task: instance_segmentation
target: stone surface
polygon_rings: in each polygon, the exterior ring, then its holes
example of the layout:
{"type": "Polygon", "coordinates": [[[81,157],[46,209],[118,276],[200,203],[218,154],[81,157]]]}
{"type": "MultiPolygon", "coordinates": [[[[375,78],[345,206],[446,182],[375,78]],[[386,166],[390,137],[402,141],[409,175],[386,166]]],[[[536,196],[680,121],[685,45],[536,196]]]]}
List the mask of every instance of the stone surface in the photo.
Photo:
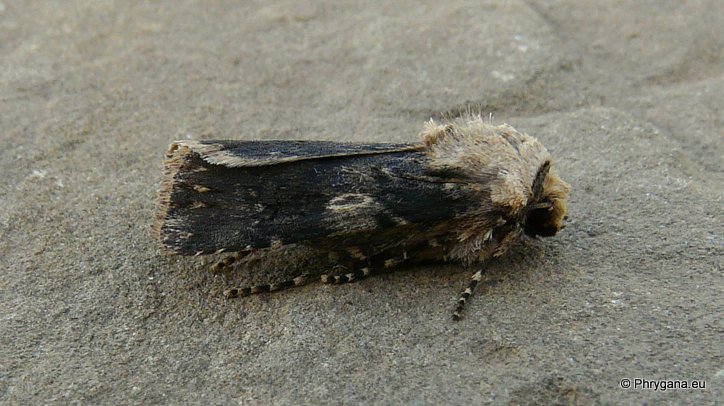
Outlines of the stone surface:
{"type": "Polygon", "coordinates": [[[6,403],[279,403],[493,404],[560,403],[714,403],[723,399],[724,369],[722,277],[724,169],[724,13],[719,2],[564,1],[448,2],[444,6],[414,2],[276,2],[270,3],[84,1],[0,3],[0,261],[5,273],[0,284],[0,402],[6,403]],[[221,293],[229,285],[266,277],[247,273],[228,277],[207,274],[203,260],[163,256],[149,235],[164,150],[173,139],[307,139],[408,142],[430,116],[456,115],[469,110],[483,112],[540,138],[555,156],[561,176],[573,185],[569,225],[557,238],[528,242],[491,268],[479,294],[469,302],[463,322],[451,322],[452,305],[471,272],[451,264],[384,275],[341,287],[312,285],[272,295],[224,302],[221,293]],[[621,378],[704,380],[707,389],[657,391],[619,388],[621,378]]]}

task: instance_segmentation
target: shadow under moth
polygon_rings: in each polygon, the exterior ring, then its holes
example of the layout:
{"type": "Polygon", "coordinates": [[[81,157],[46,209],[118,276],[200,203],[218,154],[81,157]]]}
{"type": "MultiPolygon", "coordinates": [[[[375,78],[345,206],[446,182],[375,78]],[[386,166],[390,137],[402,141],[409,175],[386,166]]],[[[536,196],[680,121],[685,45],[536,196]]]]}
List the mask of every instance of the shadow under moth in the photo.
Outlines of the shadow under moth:
{"type": "MultiPolygon", "coordinates": [[[[443,122],[427,121],[418,144],[344,143],[325,141],[247,141],[211,140],[174,142],[166,153],[165,168],[153,232],[169,252],[184,255],[232,253],[212,266],[213,271],[229,270],[252,256],[272,257],[279,266],[301,268],[293,279],[283,282],[225,290],[228,298],[301,286],[316,277],[325,283],[346,283],[401,266],[438,261],[457,261],[465,265],[480,266],[459,298],[453,318],[459,321],[465,303],[482,277],[485,261],[504,255],[521,236],[553,236],[562,228],[570,186],[553,173],[550,154],[538,140],[507,125],[493,126],[477,116],[443,122]],[[303,269],[305,264],[314,264],[315,269],[303,269]]],[[[274,269],[260,269],[270,275],[274,269]]]]}

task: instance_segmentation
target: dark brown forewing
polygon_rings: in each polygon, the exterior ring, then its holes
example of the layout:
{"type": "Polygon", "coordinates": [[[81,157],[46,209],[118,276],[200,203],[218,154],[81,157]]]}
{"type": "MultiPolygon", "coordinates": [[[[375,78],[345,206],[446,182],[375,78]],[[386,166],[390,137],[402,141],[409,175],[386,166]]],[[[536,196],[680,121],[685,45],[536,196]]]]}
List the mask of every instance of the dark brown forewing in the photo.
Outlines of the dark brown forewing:
{"type": "Polygon", "coordinates": [[[285,244],[306,241],[317,241],[347,234],[374,233],[380,230],[413,224],[434,224],[470,212],[476,202],[469,194],[465,184],[446,183],[443,178],[430,176],[429,159],[417,146],[394,144],[339,144],[327,142],[274,141],[270,142],[208,141],[210,145],[222,145],[224,154],[248,160],[252,157],[259,162],[272,151],[277,158],[269,158],[262,164],[234,166],[210,163],[205,155],[181,148],[166,162],[175,165],[172,171],[167,170],[167,190],[163,191],[156,228],[163,245],[172,252],[185,255],[267,247],[275,243],[285,244]]]}

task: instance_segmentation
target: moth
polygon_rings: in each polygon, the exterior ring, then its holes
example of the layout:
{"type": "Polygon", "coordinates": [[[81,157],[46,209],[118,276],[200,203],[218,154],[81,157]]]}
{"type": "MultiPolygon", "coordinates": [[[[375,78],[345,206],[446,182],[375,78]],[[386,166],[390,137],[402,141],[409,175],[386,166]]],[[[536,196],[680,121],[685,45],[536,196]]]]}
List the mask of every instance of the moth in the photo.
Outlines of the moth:
{"type": "MultiPolygon", "coordinates": [[[[220,140],[176,141],[168,148],[153,231],[168,252],[183,255],[232,253],[211,267],[215,272],[232,268],[252,254],[275,260],[271,262],[283,267],[313,264],[316,269],[299,269],[297,277],[280,283],[228,289],[225,294],[228,298],[301,286],[311,280],[315,272],[323,283],[348,283],[384,271],[425,262],[452,261],[478,268],[458,301],[452,318],[460,320],[464,306],[483,276],[486,261],[502,256],[522,237],[553,236],[562,228],[570,186],[555,174],[549,152],[538,140],[505,124],[494,126],[476,115],[452,120],[426,122],[418,143],[345,143],[325,141],[242,141],[220,140]]],[[[274,269],[260,269],[270,274],[274,269]]]]}

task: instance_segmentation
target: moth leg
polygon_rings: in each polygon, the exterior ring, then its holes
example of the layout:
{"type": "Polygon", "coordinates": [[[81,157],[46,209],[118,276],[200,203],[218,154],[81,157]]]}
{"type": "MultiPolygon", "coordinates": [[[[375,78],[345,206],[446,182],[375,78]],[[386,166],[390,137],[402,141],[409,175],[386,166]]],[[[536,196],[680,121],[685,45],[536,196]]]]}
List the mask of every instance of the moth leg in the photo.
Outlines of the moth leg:
{"type": "Polygon", "coordinates": [[[465,304],[467,300],[473,293],[477,285],[482,279],[483,270],[479,270],[473,275],[469,284],[467,288],[462,292],[460,297],[458,300],[458,305],[452,316],[453,320],[458,321],[462,319],[462,312],[465,304]]]}
{"type": "Polygon", "coordinates": [[[248,296],[252,294],[267,293],[304,285],[309,281],[310,274],[303,274],[292,279],[278,283],[274,283],[247,287],[243,287],[231,288],[224,291],[225,298],[230,299],[232,298],[248,296]]]}
{"type": "Polygon", "coordinates": [[[239,262],[239,261],[247,256],[252,253],[251,249],[246,251],[241,251],[229,254],[222,259],[210,266],[209,271],[212,273],[220,273],[228,270],[232,268],[234,264],[239,262]]]}
{"type": "Polygon", "coordinates": [[[342,274],[325,274],[321,275],[321,282],[327,284],[340,284],[352,282],[361,279],[365,278],[377,273],[381,270],[385,270],[396,267],[401,264],[407,259],[403,256],[394,257],[383,260],[372,259],[366,263],[362,261],[357,261],[358,263],[352,266],[353,271],[342,274]]]}
{"type": "Polygon", "coordinates": [[[360,267],[352,270],[352,271],[342,275],[326,274],[321,275],[320,278],[321,282],[327,284],[340,284],[352,282],[367,277],[372,273],[370,267],[360,267]]]}

